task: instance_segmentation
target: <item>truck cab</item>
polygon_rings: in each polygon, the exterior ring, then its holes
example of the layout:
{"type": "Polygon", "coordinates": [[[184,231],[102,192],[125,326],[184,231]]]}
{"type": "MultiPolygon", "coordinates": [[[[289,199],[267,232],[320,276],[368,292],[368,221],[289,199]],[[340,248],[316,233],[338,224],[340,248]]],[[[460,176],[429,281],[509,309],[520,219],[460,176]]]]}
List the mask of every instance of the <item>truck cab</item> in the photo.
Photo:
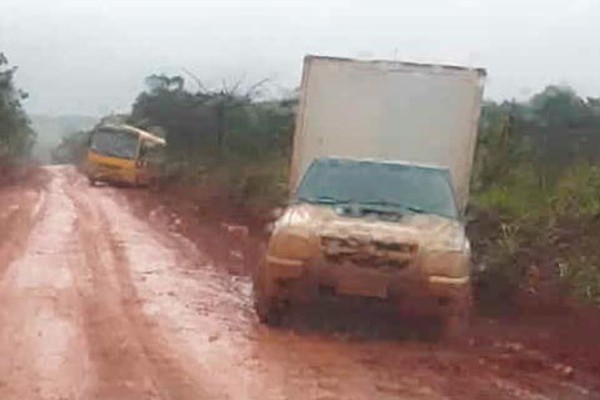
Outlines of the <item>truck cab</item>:
{"type": "Polygon", "coordinates": [[[401,162],[325,157],[314,160],[301,180],[290,205],[276,222],[265,253],[256,270],[254,278],[255,307],[260,321],[271,324],[277,323],[291,305],[313,302],[323,295],[377,298],[397,305],[399,312],[438,316],[442,320],[445,333],[452,336],[460,335],[468,323],[470,303],[470,247],[456,202],[450,172],[445,168],[401,162]]]}

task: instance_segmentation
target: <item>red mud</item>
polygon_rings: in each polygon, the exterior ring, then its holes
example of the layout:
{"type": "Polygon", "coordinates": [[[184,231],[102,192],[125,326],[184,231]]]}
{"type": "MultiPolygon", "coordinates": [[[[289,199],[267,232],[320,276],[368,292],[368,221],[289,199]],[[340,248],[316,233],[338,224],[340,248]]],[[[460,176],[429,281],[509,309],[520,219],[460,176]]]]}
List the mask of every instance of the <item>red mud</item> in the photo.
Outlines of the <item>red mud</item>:
{"type": "Polygon", "coordinates": [[[566,321],[559,317],[551,323],[531,319],[506,321],[478,319],[469,346],[451,347],[417,336],[411,326],[388,310],[342,309],[334,305],[297,317],[280,330],[258,325],[251,307],[251,286],[243,250],[248,243],[242,230],[221,229],[214,214],[208,218],[165,207],[141,190],[92,187],[71,167],[48,168],[48,184],[36,190],[16,187],[0,193],[2,211],[20,203],[23,219],[0,215],[3,239],[15,245],[0,245],[0,378],[0,399],[433,399],[598,399],[600,377],[571,344],[580,343],[590,353],[597,351],[592,342],[578,341],[574,332],[567,347],[559,336],[567,331],[551,328],[566,321]],[[561,358],[555,350],[556,344],[570,353],[561,358]],[[550,339],[539,339],[545,331],[550,339]]]}
{"type": "MultiPolygon", "coordinates": [[[[535,309],[525,308],[511,312],[509,316],[500,316],[493,318],[475,317],[470,334],[470,351],[480,352],[483,361],[487,356],[516,372],[546,369],[550,375],[571,379],[576,375],[599,391],[597,376],[600,377],[600,342],[596,339],[600,331],[600,312],[597,308],[573,305],[569,307],[554,308],[549,313],[547,308],[541,308],[538,314],[535,309]]],[[[222,202],[214,208],[208,219],[203,214],[208,212],[207,208],[191,201],[191,195],[180,188],[175,192],[165,191],[158,195],[145,192],[130,192],[130,201],[135,204],[136,212],[142,214],[158,210],[163,214],[162,224],[192,240],[208,254],[228,273],[249,274],[257,257],[258,245],[266,239],[262,229],[269,218],[237,217],[242,213],[239,209],[232,211],[222,202]],[[223,219],[230,225],[248,226],[249,238],[245,241],[231,235],[223,227],[223,219]],[[232,254],[244,254],[248,258],[241,264],[232,254]]],[[[299,329],[312,325],[305,320],[299,329]]],[[[388,326],[385,335],[390,336],[390,331],[388,326]]],[[[382,330],[380,325],[377,334],[381,335],[382,330]]],[[[358,332],[350,328],[350,334],[358,332]]],[[[318,329],[327,328],[321,325],[318,329]]]]}

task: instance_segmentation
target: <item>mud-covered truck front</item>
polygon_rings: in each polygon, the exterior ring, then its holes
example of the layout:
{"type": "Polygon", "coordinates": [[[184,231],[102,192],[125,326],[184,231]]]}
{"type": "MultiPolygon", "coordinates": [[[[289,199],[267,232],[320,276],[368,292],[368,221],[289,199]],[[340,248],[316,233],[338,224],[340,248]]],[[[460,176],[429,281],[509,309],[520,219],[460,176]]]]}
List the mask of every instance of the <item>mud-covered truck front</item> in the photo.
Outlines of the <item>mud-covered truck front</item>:
{"type": "Polygon", "coordinates": [[[314,301],[323,295],[379,298],[398,306],[399,312],[438,316],[447,335],[458,336],[467,326],[471,303],[470,268],[470,248],[462,218],[468,199],[470,173],[475,146],[485,72],[481,69],[384,61],[368,61],[308,56],[305,60],[294,142],[290,179],[291,203],[275,224],[264,255],[254,271],[254,306],[261,322],[275,324],[291,306],[314,301]]]}

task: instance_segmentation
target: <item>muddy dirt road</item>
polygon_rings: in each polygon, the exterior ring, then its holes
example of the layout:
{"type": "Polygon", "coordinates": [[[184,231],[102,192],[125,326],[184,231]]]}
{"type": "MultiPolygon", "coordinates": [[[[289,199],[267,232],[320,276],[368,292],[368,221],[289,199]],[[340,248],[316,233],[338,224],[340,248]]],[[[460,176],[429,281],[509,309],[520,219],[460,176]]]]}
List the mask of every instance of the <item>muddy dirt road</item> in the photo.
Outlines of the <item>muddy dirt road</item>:
{"type": "Polygon", "coordinates": [[[257,324],[251,306],[250,279],[220,272],[189,240],[165,229],[151,219],[136,218],[122,190],[108,187],[89,187],[85,179],[69,167],[47,168],[48,182],[44,188],[11,188],[0,191],[0,399],[447,399],[579,399],[598,398],[598,377],[562,370],[542,354],[532,353],[514,343],[499,343],[486,353],[473,345],[455,349],[436,343],[395,337],[393,333],[370,335],[369,330],[386,331],[375,321],[339,329],[326,329],[318,324],[272,330],[257,324]]]}

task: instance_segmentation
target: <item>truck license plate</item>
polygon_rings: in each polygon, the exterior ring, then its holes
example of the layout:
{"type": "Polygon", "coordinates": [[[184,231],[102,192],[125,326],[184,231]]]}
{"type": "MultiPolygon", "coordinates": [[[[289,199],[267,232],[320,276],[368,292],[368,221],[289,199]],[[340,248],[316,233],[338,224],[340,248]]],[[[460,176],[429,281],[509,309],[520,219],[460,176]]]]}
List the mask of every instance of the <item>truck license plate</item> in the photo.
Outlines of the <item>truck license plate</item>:
{"type": "Polygon", "coordinates": [[[378,279],[374,277],[367,279],[361,276],[344,276],[339,279],[336,291],[338,295],[347,295],[367,297],[387,298],[387,284],[385,279],[378,279]]]}

